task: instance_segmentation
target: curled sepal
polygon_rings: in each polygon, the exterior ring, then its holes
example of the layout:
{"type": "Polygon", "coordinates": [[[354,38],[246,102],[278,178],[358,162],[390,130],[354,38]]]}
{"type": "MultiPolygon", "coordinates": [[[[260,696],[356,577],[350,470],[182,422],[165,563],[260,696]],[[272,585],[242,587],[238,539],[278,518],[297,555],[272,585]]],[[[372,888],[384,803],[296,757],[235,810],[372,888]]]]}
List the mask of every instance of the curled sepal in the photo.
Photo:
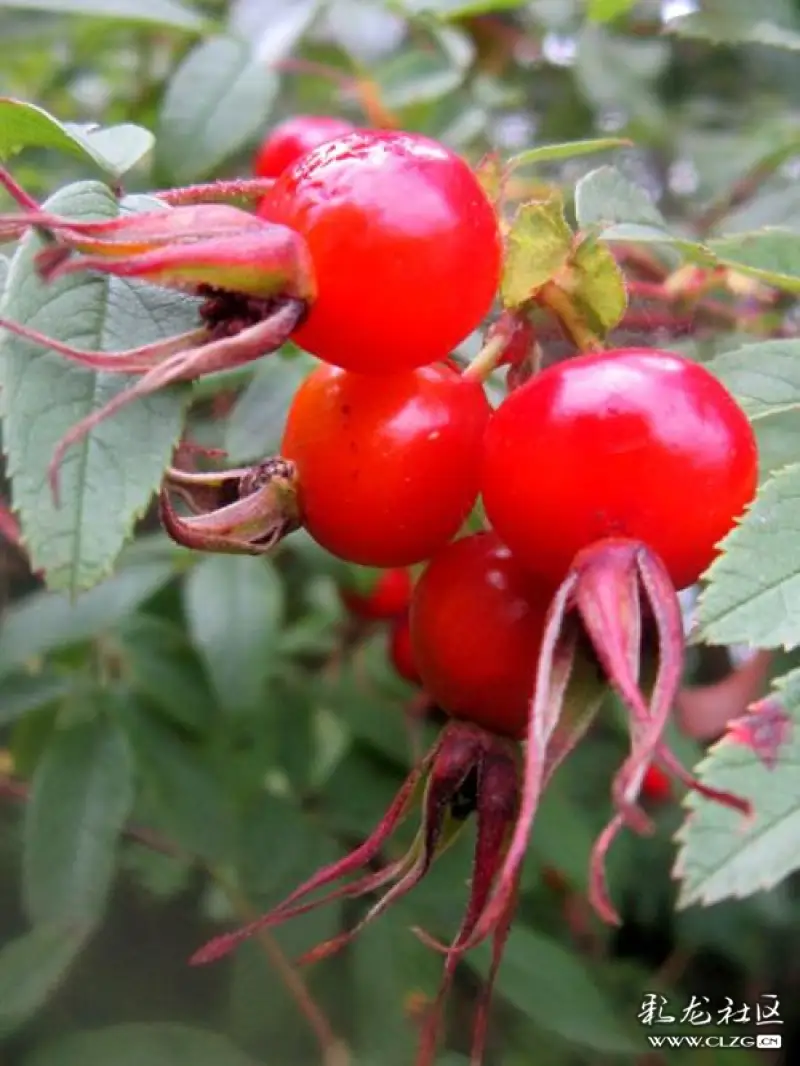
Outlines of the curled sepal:
{"type": "Polygon", "coordinates": [[[58,245],[43,249],[37,258],[37,266],[44,280],[54,280],[69,274],[90,270],[192,292],[202,285],[265,299],[278,295],[310,300],[315,296],[314,278],[307,246],[301,237],[289,228],[271,224],[235,234],[190,241],[179,240],[175,243],[160,243],[143,251],[116,256],[114,243],[110,243],[93,254],[70,256],[68,249],[58,245]]]}
{"type": "Polygon", "coordinates": [[[579,622],[608,681],[628,709],[631,750],[615,776],[611,789],[614,815],[595,844],[590,862],[590,901],[604,919],[615,924],[620,920],[608,896],[604,872],[606,854],[618,832],[625,826],[646,834],[653,826],[638,803],[643,779],[652,762],[675,775],[683,784],[714,801],[748,814],[751,805],[740,796],[705,785],[684,768],[665,742],[663,737],[682,678],[684,638],[681,612],[677,594],[662,562],[650,548],[639,542],[617,538],[600,541],[579,553],[562,588],[570,590],[563,602],[562,619],[572,614],[579,622]],[[646,696],[641,679],[644,668],[655,665],[646,696]],[[649,646],[652,640],[655,649],[651,656],[649,646]]]}
{"type": "Polygon", "coordinates": [[[263,928],[271,927],[330,901],[350,896],[357,896],[373,891],[402,872],[406,867],[408,856],[376,872],[349,882],[308,903],[308,898],[319,890],[351,876],[377,860],[382,848],[420,800],[424,792],[428,773],[442,745],[441,737],[426,756],[409,774],[381,820],[368,839],[343,858],[324,866],[299,886],[274,908],[251,923],[233,932],[214,938],[194,953],[190,960],[193,965],[207,964],[222,958],[263,928]]]}
{"type": "Polygon", "coordinates": [[[201,551],[231,554],[262,555],[270,551],[300,524],[295,465],[277,456],[252,467],[209,473],[184,472],[173,468],[166,475],[159,499],[162,524],[170,537],[182,546],[201,551]],[[180,516],[172,505],[171,494],[176,494],[193,514],[180,516]]]}
{"type": "Polygon", "coordinates": [[[23,208],[15,214],[0,215],[0,239],[17,239],[33,226],[49,240],[36,258],[37,267],[47,281],[78,271],[91,270],[190,291],[206,286],[265,299],[277,296],[289,296],[308,301],[315,297],[315,285],[312,265],[306,242],[294,231],[227,204],[187,204],[139,214],[123,215],[114,219],[83,222],[71,220],[43,210],[15,183],[6,170],[0,173],[0,182],[23,208]]]}
{"type": "Polygon", "coordinates": [[[33,226],[48,233],[54,243],[50,246],[66,253],[74,251],[107,256],[111,258],[139,253],[161,246],[234,235],[263,228],[265,223],[257,216],[228,205],[201,204],[119,216],[111,219],[82,221],[70,219],[39,208],[0,216],[0,233],[6,228],[20,233],[33,226]]]}
{"type": "Polygon", "coordinates": [[[288,299],[280,303],[260,321],[231,335],[222,335],[212,339],[207,329],[126,353],[120,353],[120,365],[115,365],[115,355],[86,352],[55,342],[24,327],[19,327],[3,322],[0,326],[55,350],[77,364],[97,369],[112,370],[141,375],[131,387],[115,395],[113,399],[74,425],[57,445],[48,469],[48,474],[54,497],[58,501],[58,472],[65,453],[98,425],[135,400],[177,383],[193,381],[205,375],[241,366],[277,349],[286,341],[305,311],[305,304],[297,300],[288,299]]]}

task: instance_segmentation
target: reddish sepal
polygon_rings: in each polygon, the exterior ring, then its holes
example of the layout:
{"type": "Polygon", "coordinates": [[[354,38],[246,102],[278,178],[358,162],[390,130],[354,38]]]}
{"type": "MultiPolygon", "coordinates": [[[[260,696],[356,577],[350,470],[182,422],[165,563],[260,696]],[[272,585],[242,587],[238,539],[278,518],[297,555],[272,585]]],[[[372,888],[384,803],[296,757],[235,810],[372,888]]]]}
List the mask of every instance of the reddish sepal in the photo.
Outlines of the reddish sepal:
{"type": "Polygon", "coordinates": [[[266,554],[299,525],[295,468],[292,463],[277,457],[252,467],[209,473],[186,472],[172,468],[167,473],[159,498],[162,524],[170,537],[184,547],[206,552],[259,555],[266,554]],[[172,503],[172,494],[179,497],[192,514],[180,517],[172,503]]]}

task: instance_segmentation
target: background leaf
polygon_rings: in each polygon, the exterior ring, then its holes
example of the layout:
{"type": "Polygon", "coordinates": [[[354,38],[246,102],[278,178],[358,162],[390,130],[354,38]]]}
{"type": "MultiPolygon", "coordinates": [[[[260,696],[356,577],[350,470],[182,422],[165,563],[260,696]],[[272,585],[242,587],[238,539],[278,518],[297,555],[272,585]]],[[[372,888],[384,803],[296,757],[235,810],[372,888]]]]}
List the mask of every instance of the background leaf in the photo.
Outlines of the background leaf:
{"type": "Polygon", "coordinates": [[[225,1037],[205,1029],[155,1022],[112,1026],[92,1031],[75,1033],[65,1039],[46,1045],[26,1058],[24,1066],[104,1066],[113,1061],[116,1066],[192,1066],[255,1066],[256,1061],[248,1056],[225,1037]]]}
{"type": "Polygon", "coordinates": [[[39,107],[19,100],[0,98],[0,159],[4,159],[26,147],[38,147],[51,148],[74,155],[83,161],[97,166],[113,176],[120,176],[150,150],[155,139],[152,133],[141,127],[129,123],[103,129],[84,129],[74,124],[63,124],[39,107]]]}
{"type": "Polygon", "coordinates": [[[72,925],[46,924],[37,927],[4,944],[0,952],[0,1038],[6,1037],[30,1019],[43,1005],[65,977],[82,947],[85,939],[85,931],[72,925]]]}
{"type": "Polygon", "coordinates": [[[97,718],[59,730],[34,774],[30,801],[26,808],[23,883],[26,911],[32,921],[90,926],[102,918],[114,874],[118,838],[134,800],[133,765],[125,738],[112,720],[105,716],[114,706],[95,696],[97,718]]]}
{"type": "Polygon", "coordinates": [[[190,6],[177,0],[2,0],[0,7],[46,12],[53,14],[69,14],[157,24],[161,26],[195,32],[199,32],[205,24],[203,18],[190,6]]]}
{"type": "MultiPolygon", "coordinates": [[[[560,944],[530,929],[518,927],[512,930],[497,981],[497,989],[508,1001],[543,1028],[581,1046],[613,1054],[634,1054],[639,1047],[639,1041],[618,1022],[613,1008],[578,960],[560,944]]],[[[482,948],[475,952],[475,964],[482,974],[488,970],[488,953],[482,948]]]]}
{"type": "Polygon", "coordinates": [[[601,138],[592,140],[568,142],[560,144],[544,144],[528,149],[513,156],[508,160],[506,167],[513,168],[562,160],[609,150],[630,145],[628,141],[618,138],[601,138]]]}
{"type": "Polygon", "coordinates": [[[32,657],[90,639],[123,618],[168,581],[173,574],[169,562],[139,564],[129,567],[74,600],[64,593],[39,592],[20,603],[4,617],[0,626],[0,675],[23,665],[32,657]]]}
{"type": "Polygon", "coordinates": [[[207,665],[220,706],[236,711],[257,711],[263,702],[266,682],[273,666],[276,639],[283,609],[283,595],[280,579],[270,561],[243,556],[221,555],[206,558],[191,573],[185,588],[187,618],[191,634],[207,665]]]}
{"type": "Polygon", "coordinates": [[[164,99],[157,130],[156,166],[165,179],[177,184],[201,180],[261,130],[265,131],[269,111],[277,89],[277,79],[262,57],[252,52],[247,44],[234,38],[216,37],[199,44],[187,57],[175,73],[164,99]]]}
{"type": "MultiPolygon", "coordinates": [[[[181,386],[137,401],[100,426],[67,453],[61,469],[62,506],[55,506],[45,475],[57,442],[74,423],[128,386],[126,376],[98,373],[69,365],[63,358],[4,332],[0,336],[0,408],[15,510],[20,517],[24,541],[35,567],[45,569],[49,586],[74,592],[91,587],[107,574],[158,484],[180,430],[185,391],[181,386]]],[[[75,275],[44,285],[35,273],[34,258],[41,245],[38,237],[28,236],[15,254],[1,306],[4,315],[68,344],[105,351],[129,348],[197,327],[195,304],[165,290],[100,275],[75,275]]],[[[109,190],[98,184],[82,183],[66,188],[47,201],[47,209],[78,219],[115,217],[118,208],[109,190]]]]}

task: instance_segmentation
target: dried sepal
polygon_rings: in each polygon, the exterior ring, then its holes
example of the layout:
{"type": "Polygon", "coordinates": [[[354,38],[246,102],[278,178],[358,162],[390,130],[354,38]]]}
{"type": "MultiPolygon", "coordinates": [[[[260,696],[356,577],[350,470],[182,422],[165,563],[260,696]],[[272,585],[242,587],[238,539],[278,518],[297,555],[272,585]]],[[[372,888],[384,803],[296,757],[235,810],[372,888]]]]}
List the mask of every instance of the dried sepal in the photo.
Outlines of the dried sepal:
{"type": "Polygon", "coordinates": [[[161,520],[166,532],[176,542],[191,549],[214,553],[260,555],[267,554],[300,525],[295,466],[277,456],[253,467],[210,473],[193,473],[170,469],[165,478],[159,498],[161,520]],[[172,504],[171,494],[179,496],[193,514],[180,516],[172,504]]]}
{"type": "MultiPolygon", "coordinates": [[[[74,425],[57,445],[48,470],[48,474],[54,497],[58,501],[58,472],[64,456],[68,449],[83,438],[97,426],[133,401],[176,383],[193,381],[202,376],[243,365],[277,349],[286,341],[305,311],[305,305],[301,301],[288,299],[277,306],[268,318],[236,334],[200,343],[175,353],[145,371],[133,385],[74,425]]],[[[68,357],[75,362],[86,365],[85,353],[74,353],[68,357]]]]}

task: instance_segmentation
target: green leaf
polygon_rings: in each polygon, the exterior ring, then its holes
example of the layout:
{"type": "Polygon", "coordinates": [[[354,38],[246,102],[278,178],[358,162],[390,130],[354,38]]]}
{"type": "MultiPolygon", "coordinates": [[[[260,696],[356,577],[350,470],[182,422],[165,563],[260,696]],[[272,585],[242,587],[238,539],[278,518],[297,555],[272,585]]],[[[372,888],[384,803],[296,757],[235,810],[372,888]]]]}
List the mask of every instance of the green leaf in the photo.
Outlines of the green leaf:
{"type": "MultiPolygon", "coordinates": [[[[34,775],[30,800],[25,809],[25,832],[23,862],[23,891],[26,911],[33,922],[81,923],[90,926],[102,917],[113,879],[119,836],[134,800],[133,767],[130,751],[122,733],[111,719],[103,716],[56,731],[34,775]]],[[[110,709],[97,694],[97,709],[102,714],[110,709]]]]}
{"type": "Polygon", "coordinates": [[[30,1019],[46,1002],[64,978],[85,942],[86,932],[78,927],[46,923],[12,940],[7,941],[0,952],[0,1038],[6,1037],[30,1019]]]}
{"type": "Polygon", "coordinates": [[[721,354],[707,364],[707,368],[721,380],[736,398],[752,422],[800,408],[800,339],[786,339],[753,343],[721,354]]]}
{"type": "Polygon", "coordinates": [[[171,839],[191,856],[214,862],[223,861],[229,854],[234,836],[234,822],[230,801],[202,755],[188,743],[181,742],[174,734],[131,699],[120,705],[120,722],[127,734],[135,754],[137,769],[146,788],[146,793],[160,825],[171,839]]]}
{"type": "Polygon", "coordinates": [[[259,60],[269,67],[292,53],[295,47],[311,24],[319,8],[319,0],[271,0],[268,5],[259,0],[238,0],[230,6],[229,29],[231,33],[241,39],[251,42],[259,60]]]}
{"type": "Polygon", "coordinates": [[[4,678],[0,695],[0,725],[8,723],[22,717],[31,711],[36,710],[60,699],[70,690],[70,683],[68,678],[52,672],[47,672],[40,674],[19,674],[4,678]]]}
{"type": "Polygon", "coordinates": [[[413,13],[428,12],[442,18],[460,19],[478,15],[501,11],[511,11],[525,6],[528,0],[402,0],[403,6],[413,13]]]}
{"type": "MultiPolygon", "coordinates": [[[[641,1050],[640,1043],[616,1017],[612,1004],[608,1002],[578,957],[555,941],[530,929],[516,926],[510,934],[497,979],[497,991],[535,1023],[577,1045],[612,1054],[631,1054],[641,1050]]],[[[488,972],[490,956],[489,950],[482,946],[468,956],[468,960],[483,976],[488,972]]]]}
{"type": "Polygon", "coordinates": [[[233,555],[212,555],[202,561],[189,575],[184,587],[187,621],[194,642],[205,661],[220,705],[234,711],[257,711],[264,701],[266,683],[274,664],[275,643],[283,613],[283,591],[279,575],[269,560],[233,555]]]}
{"type": "Polygon", "coordinates": [[[709,41],[715,44],[740,45],[760,45],[796,51],[800,50],[800,35],[787,27],[779,25],[760,15],[756,8],[747,13],[740,11],[731,11],[728,0],[725,7],[719,6],[674,18],[666,22],[665,31],[678,36],[709,41]]]}
{"type": "Polygon", "coordinates": [[[411,47],[384,62],[374,74],[383,104],[390,109],[400,109],[414,105],[439,100],[458,89],[464,80],[474,56],[474,47],[464,31],[445,26],[430,28],[433,41],[433,48],[411,47]]]}
{"type": "Polygon", "coordinates": [[[635,5],[638,0],[588,0],[587,9],[587,17],[594,22],[608,22],[628,13],[635,5]]]}
{"type": "Polygon", "coordinates": [[[800,293],[800,234],[792,230],[774,227],[766,227],[755,232],[748,232],[710,240],[707,246],[719,262],[743,274],[753,277],[791,293],[800,293]]]}
{"type": "Polygon", "coordinates": [[[7,612],[0,627],[0,676],[20,667],[35,656],[80,643],[106,631],[134,610],[167,582],[173,573],[169,561],[143,563],[127,567],[111,578],[73,600],[63,593],[37,592],[25,598],[7,612]]]}
{"type": "Polygon", "coordinates": [[[782,703],[791,714],[792,726],[789,740],[781,749],[775,769],[768,769],[750,748],[724,739],[713,746],[697,769],[698,776],[706,784],[738,794],[750,800],[754,808],[754,818],[746,823],[738,813],[691,793],[686,800],[689,812],[677,836],[680,846],[673,874],[682,881],[678,906],[685,907],[693,903],[710,904],[726,898],[741,898],[772,887],[800,867],[800,852],[796,845],[800,828],[800,670],[794,670],[775,683],[782,703]]]}
{"type": "Polygon", "coordinates": [[[390,909],[360,935],[351,949],[355,1000],[359,1003],[357,1045],[360,1052],[366,1056],[375,1055],[375,1062],[385,1066],[406,1066],[413,1061],[418,1034],[409,1022],[406,1011],[415,994],[422,993],[431,999],[435,994],[441,973],[442,960],[414,936],[410,929],[420,918],[411,906],[412,899],[407,907],[401,905],[390,909]]]}
{"type": "Polygon", "coordinates": [[[27,147],[50,148],[64,152],[96,166],[115,177],[121,176],[150,150],[154,142],[153,134],[141,127],[130,123],[108,128],[83,128],[71,123],[61,123],[41,108],[23,101],[0,97],[0,159],[6,159],[27,147]]]}
{"type": "Polygon", "coordinates": [[[53,14],[69,14],[108,19],[121,19],[126,21],[152,23],[160,26],[200,33],[208,23],[189,6],[176,0],[0,0],[0,8],[7,8],[47,12],[53,14]]]}
{"type": "Polygon", "coordinates": [[[205,41],[192,50],[175,72],[165,95],[157,129],[156,168],[167,179],[177,184],[200,180],[206,177],[264,128],[278,87],[277,75],[243,42],[232,38],[216,37],[205,41]]]}
{"type": "Polygon", "coordinates": [[[632,182],[618,170],[609,166],[603,166],[592,171],[578,182],[575,191],[575,209],[579,227],[584,228],[597,225],[609,226],[621,223],[633,223],[661,228],[667,228],[663,217],[646,190],[632,182]]]}
{"type": "Polygon", "coordinates": [[[628,140],[619,138],[603,138],[597,139],[542,145],[526,150],[511,157],[506,165],[509,169],[518,167],[568,159],[622,147],[630,147],[632,142],[628,140]]]}
{"type": "Polygon", "coordinates": [[[583,240],[572,255],[570,262],[571,289],[570,296],[594,333],[603,336],[618,325],[625,313],[627,305],[627,293],[622,272],[610,250],[595,240],[583,240]]]}
{"type": "Polygon", "coordinates": [[[710,252],[702,245],[684,237],[673,234],[658,226],[623,222],[604,227],[599,234],[604,241],[609,242],[660,244],[677,248],[688,257],[707,266],[713,265],[714,259],[710,252]]]}
{"type": "Polygon", "coordinates": [[[619,110],[629,123],[636,122],[649,141],[656,140],[660,134],[669,135],[665,107],[657,92],[657,79],[667,70],[672,50],[667,42],[653,37],[631,39],[621,34],[615,34],[606,26],[586,20],[577,33],[577,52],[573,69],[575,84],[595,114],[611,109],[619,110]]]}
{"type": "Polygon", "coordinates": [[[800,643],[800,538],[796,535],[800,516],[800,463],[781,470],[761,487],[755,501],[741,522],[722,542],[724,553],[717,558],[705,575],[709,583],[699,599],[698,618],[702,639],[709,643],[723,645],[741,643],[763,648],[793,647],[800,643]]]}
{"type": "Polygon", "coordinates": [[[193,648],[183,627],[165,619],[138,613],[123,622],[118,633],[118,637],[125,666],[125,676],[132,688],[141,693],[176,723],[194,731],[205,731],[215,718],[216,704],[207,682],[200,659],[193,648]]]}
{"type": "Polygon", "coordinates": [[[286,417],[294,395],[301,382],[315,367],[315,360],[304,352],[288,358],[274,356],[264,360],[258,365],[250,383],[240,396],[226,420],[225,433],[225,448],[233,462],[261,459],[279,449],[286,417]]]}
{"type": "Polygon", "coordinates": [[[25,1058],[24,1066],[111,1066],[180,1066],[258,1066],[257,1062],[234,1045],[228,1038],[209,1030],[170,1023],[155,1022],[117,1025],[94,1030],[72,1033],[36,1049],[25,1058]]]}
{"type": "MultiPolygon", "coordinates": [[[[61,507],[56,507],[45,476],[56,444],[73,424],[128,387],[127,376],[95,372],[71,365],[65,358],[7,333],[0,334],[0,408],[14,504],[34,569],[45,569],[49,586],[74,592],[91,587],[108,573],[138,517],[144,512],[159,482],[180,431],[186,389],[172,388],[130,404],[69,450],[61,467],[61,507]]],[[[0,313],[68,344],[111,352],[147,343],[197,327],[195,303],[160,288],[94,274],[72,275],[46,285],[39,279],[33,261],[42,241],[33,234],[23,240],[14,257],[0,313]]],[[[78,219],[115,217],[119,208],[109,189],[96,183],[81,183],[64,188],[47,202],[47,209],[78,219]]]]}
{"type": "Polygon", "coordinates": [[[555,196],[547,201],[524,203],[517,212],[506,240],[506,258],[501,288],[503,302],[505,307],[516,307],[526,302],[536,290],[554,277],[567,263],[572,248],[573,234],[565,218],[560,197],[555,196]]]}
{"type": "Polygon", "coordinates": [[[265,793],[253,803],[240,820],[240,830],[237,836],[236,864],[246,892],[257,897],[266,904],[277,902],[324,864],[332,861],[341,853],[331,838],[325,833],[317,820],[286,801],[265,793]]]}

